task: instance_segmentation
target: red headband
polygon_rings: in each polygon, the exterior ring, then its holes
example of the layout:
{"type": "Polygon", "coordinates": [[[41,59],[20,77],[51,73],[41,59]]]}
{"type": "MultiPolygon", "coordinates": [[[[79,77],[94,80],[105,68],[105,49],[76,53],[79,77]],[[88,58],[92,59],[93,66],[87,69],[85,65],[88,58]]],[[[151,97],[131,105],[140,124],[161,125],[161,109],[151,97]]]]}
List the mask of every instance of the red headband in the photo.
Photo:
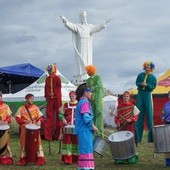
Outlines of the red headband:
{"type": "Polygon", "coordinates": [[[27,94],[25,97],[26,100],[31,99],[29,98],[34,97],[34,95],[32,94],[27,94]]]}

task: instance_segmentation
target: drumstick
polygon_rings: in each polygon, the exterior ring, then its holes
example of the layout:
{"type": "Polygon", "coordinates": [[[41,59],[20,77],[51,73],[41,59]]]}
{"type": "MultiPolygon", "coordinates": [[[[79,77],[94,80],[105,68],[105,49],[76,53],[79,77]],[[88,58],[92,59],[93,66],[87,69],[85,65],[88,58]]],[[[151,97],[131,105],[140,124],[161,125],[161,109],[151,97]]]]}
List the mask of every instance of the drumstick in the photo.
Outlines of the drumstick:
{"type": "Polygon", "coordinates": [[[107,138],[109,137],[104,134],[100,132],[96,132],[99,134],[107,138]]]}

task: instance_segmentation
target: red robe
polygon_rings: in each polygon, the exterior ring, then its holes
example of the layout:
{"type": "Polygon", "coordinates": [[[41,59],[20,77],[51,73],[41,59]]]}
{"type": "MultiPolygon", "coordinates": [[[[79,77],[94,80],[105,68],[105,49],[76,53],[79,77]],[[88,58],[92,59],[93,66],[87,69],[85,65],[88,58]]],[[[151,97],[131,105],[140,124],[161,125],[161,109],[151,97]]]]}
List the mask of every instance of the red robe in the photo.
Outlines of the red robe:
{"type": "Polygon", "coordinates": [[[61,135],[61,128],[59,116],[59,109],[62,105],[61,96],[61,82],[60,77],[54,74],[50,74],[46,79],[45,86],[45,97],[47,101],[46,114],[45,131],[45,138],[48,140],[52,140],[52,135],[54,130],[56,140],[57,139],[59,139],[61,135]]]}
{"type": "Polygon", "coordinates": [[[137,120],[138,118],[138,114],[136,115],[135,116],[134,111],[135,105],[133,103],[129,102],[125,103],[122,103],[118,105],[117,110],[117,114],[115,118],[115,123],[120,126],[116,129],[121,130],[126,130],[130,131],[135,134],[135,129],[134,124],[137,120]],[[126,121],[127,119],[131,119],[131,122],[127,123],[126,121]]]}

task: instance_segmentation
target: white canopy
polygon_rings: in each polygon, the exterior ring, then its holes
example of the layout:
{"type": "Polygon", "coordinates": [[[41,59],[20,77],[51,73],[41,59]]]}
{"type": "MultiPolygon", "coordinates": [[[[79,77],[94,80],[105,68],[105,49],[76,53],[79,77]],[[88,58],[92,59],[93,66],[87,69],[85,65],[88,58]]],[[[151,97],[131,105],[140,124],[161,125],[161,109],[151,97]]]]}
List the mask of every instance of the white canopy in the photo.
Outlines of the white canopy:
{"type": "MultiPolygon", "coordinates": [[[[45,80],[48,75],[46,71],[37,81],[36,81],[24,89],[16,93],[12,94],[4,94],[3,97],[4,101],[10,102],[13,101],[21,101],[25,100],[25,95],[29,93],[31,93],[33,94],[35,98],[34,100],[37,101],[41,101],[45,100],[44,95],[45,80]]],[[[70,91],[74,91],[76,90],[76,86],[74,85],[69,81],[58,71],[57,70],[57,74],[60,76],[62,83],[62,100],[64,101],[68,101],[69,99],[69,93],[70,91]]]]}

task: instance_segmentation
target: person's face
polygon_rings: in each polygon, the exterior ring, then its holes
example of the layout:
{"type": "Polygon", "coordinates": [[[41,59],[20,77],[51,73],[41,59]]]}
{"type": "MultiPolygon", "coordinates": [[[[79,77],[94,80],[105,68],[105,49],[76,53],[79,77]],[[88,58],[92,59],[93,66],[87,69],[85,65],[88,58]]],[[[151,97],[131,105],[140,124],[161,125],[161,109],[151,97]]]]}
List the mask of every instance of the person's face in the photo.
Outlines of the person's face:
{"type": "Polygon", "coordinates": [[[123,97],[123,100],[124,102],[128,102],[130,100],[130,96],[125,94],[123,97]]]}
{"type": "Polygon", "coordinates": [[[93,92],[85,92],[85,96],[89,99],[91,99],[92,93],[93,92]]]}
{"type": "Polygon", "coordinates": [[[33,96],[26,100],[27,101],[27,103],[32,104],[33,104],[34,98],[33,96]]]}
{"type": "Polygon", "coordinates": [[[147,73],[151,72],[151,67],[149,66],[148,65],[145,69],[145,70],[147,73]]]}
{"type": "Polygon", "coordinates": [[[71,102],[76,101],[76,95],[71,94],[69,97],[70,97],[70,101],[73,101],[71,102]]]}

